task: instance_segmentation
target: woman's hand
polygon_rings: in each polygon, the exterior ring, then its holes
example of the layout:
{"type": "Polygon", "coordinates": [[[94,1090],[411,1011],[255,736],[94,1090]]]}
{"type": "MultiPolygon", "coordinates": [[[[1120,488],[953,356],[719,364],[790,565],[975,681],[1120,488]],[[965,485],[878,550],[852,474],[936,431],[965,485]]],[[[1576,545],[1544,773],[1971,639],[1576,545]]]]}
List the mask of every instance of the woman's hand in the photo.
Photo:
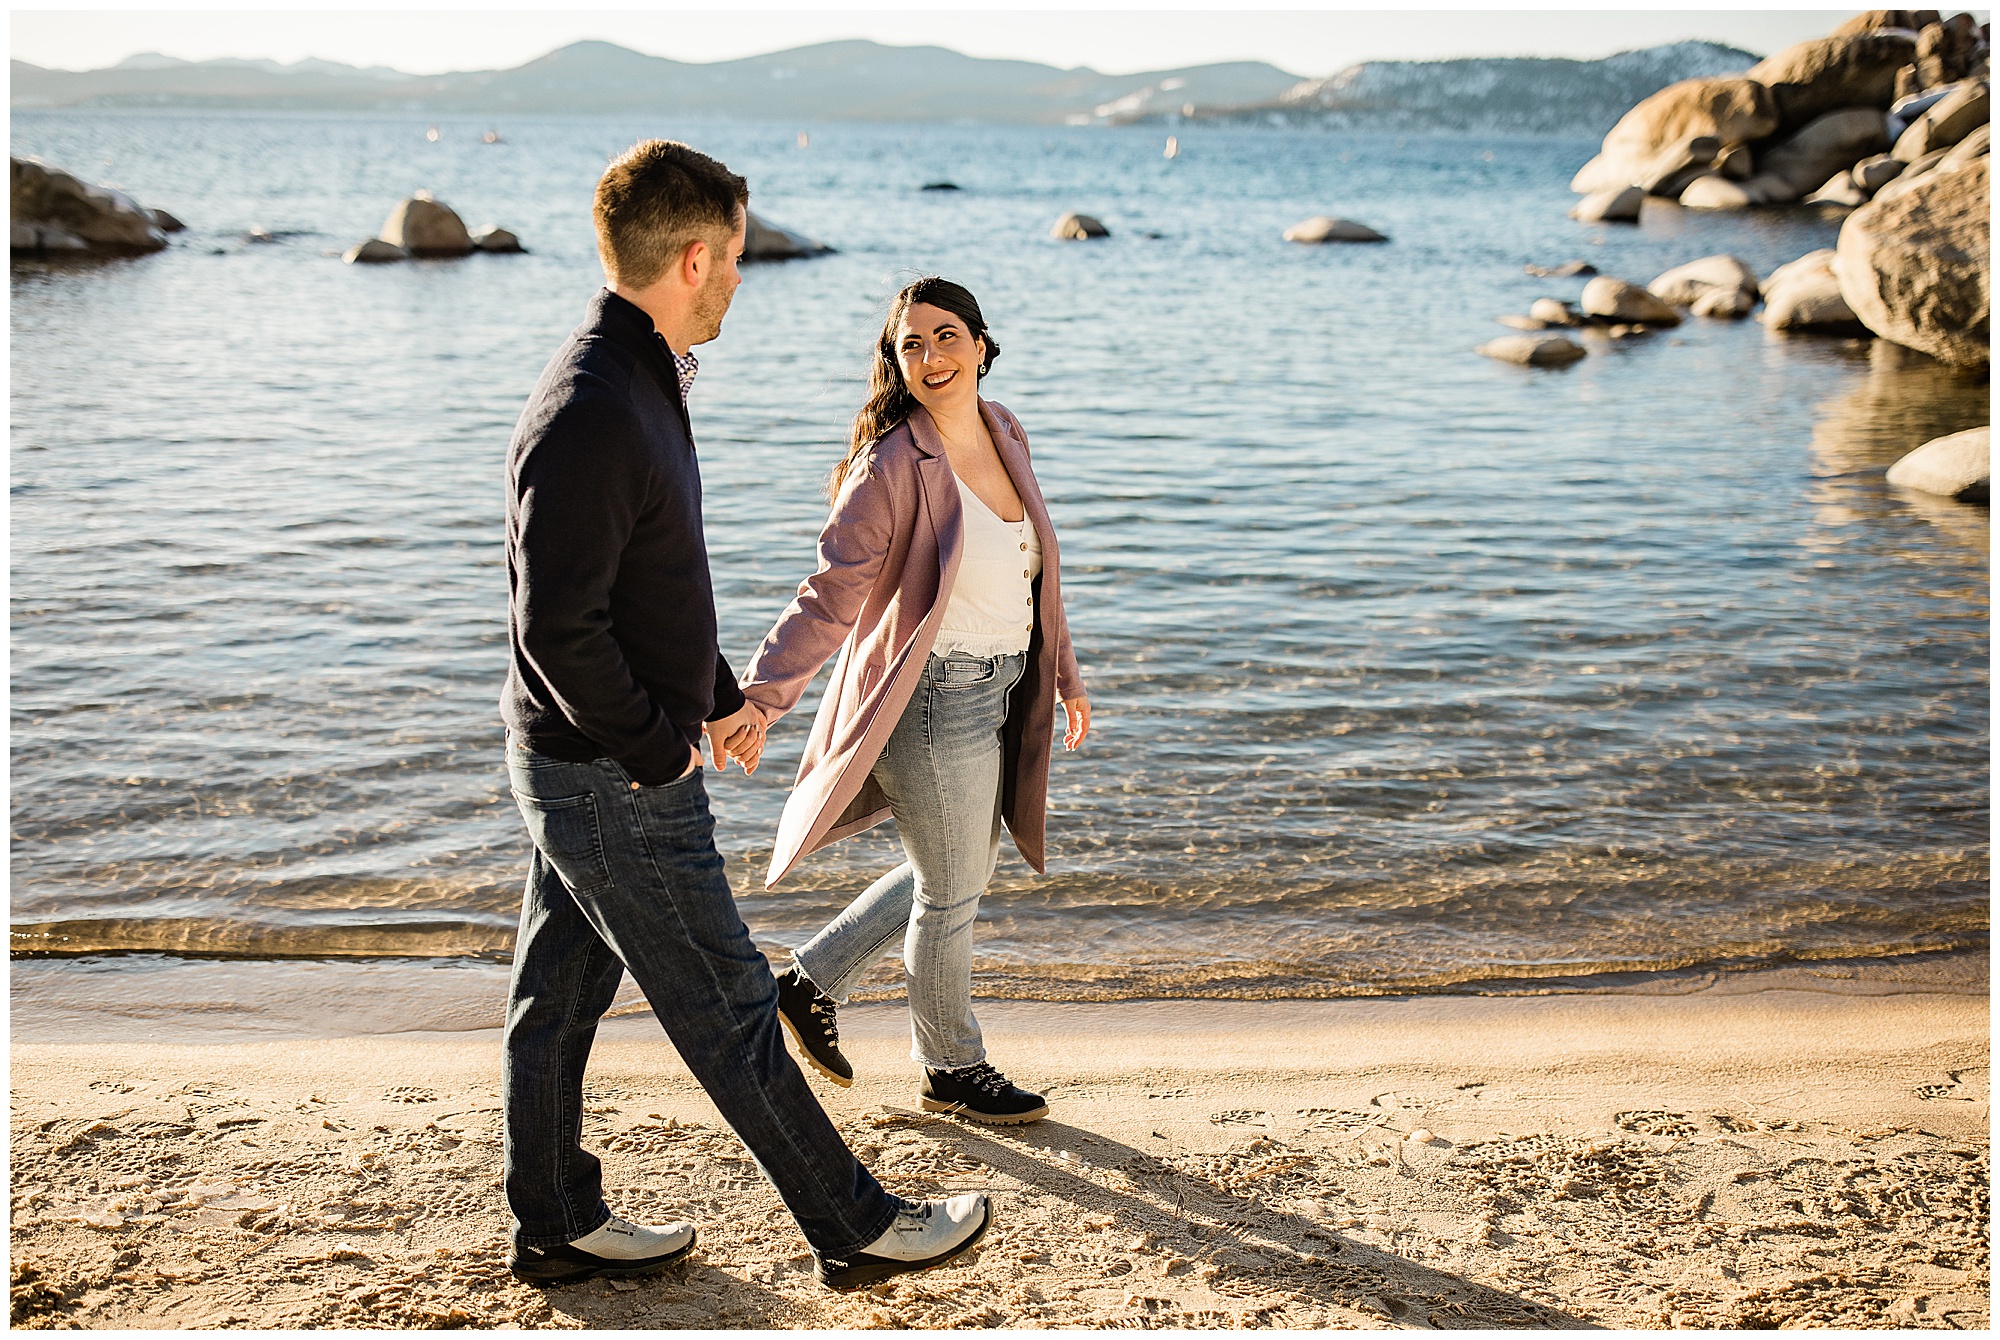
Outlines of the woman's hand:
{"type": "Polygon", "coordinates": [[[725,771],[731,758],[735,758],[746,774],[754,774],[765,742],[767,724],[761,710],[747,700],[738,711],[725,718],[707,723],[706,728],[718,772],[725,771]]]}
{"type": "Polygon", "coordinates": [[[1091,718],[1091,706],[1087,696],[1081,696],[1061,701],[1068,720],[1064,738],[1065,750],[1074,751],[1080,747],[1089,733],[1091,718]]]}

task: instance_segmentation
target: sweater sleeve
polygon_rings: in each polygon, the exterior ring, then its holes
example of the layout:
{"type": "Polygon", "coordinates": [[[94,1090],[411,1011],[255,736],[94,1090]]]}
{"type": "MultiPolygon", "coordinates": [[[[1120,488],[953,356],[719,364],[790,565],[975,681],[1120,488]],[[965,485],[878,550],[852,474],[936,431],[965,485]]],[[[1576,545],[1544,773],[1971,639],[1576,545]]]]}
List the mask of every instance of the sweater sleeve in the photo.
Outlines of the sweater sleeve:
{"type": "Polygon", "coordinates": [[[738,685],[735,674],[724,656],[718,651],[714,685],[714,706],[707,718],[711,722],[723,719],[740,710],[746,699],[738,685]]]}
{"type": "Polygon", "coordinates": [[[743,676],[742,693],[772,721],[794,708],[815,674],[833,656],[851,632],[884,565],[893,539],[894,511],[888,481],[872,459],[864,456],[848,474],[819,538],[817,566],[763,640],[743,676]]]}
{"type": "Polygon", "coordinates": [[[539,441],[520,463],[514,483],[517,494],[515,621],[521,650],[569,720],[642,784],[660,784],[684,773],[690,757],[690,742],[639,683],[612,633],[611,595],[622,555],[631,537],[651,481],[638,446],[640,427],[606,400],[573,405],[546,426],[539,441]]]}

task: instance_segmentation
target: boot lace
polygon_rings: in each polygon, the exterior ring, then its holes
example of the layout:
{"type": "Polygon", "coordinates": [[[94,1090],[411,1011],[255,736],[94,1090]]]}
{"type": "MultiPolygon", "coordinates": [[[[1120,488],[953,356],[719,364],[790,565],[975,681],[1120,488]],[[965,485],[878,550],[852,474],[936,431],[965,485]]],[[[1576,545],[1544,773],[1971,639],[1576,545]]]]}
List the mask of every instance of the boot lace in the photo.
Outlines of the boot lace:
{"type": "Polygon", "coordinates": [[[988,1062],[981,1062],[971,1066],[949,1072],[953,1079],[969,1084],[990,1096],[1000,1096],[1012,1087],[1011,1082],[988,1062]]]}
{"type": "Polygon", "coordinates": [[[809,1012],[816,1022],[822,1037],[827,1043],[837,1046],[839,1039],[836,1013],[837,1007],[830,999],[821,995],[816,995],[809,1007],[809,1012]]]}

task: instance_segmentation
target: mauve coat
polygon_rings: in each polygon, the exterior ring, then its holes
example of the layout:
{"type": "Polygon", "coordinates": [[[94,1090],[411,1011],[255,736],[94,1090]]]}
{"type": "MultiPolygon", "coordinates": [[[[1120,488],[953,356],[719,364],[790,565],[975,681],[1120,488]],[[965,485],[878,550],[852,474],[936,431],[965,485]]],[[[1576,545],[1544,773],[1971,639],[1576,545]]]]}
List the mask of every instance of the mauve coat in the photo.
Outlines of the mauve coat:
{"type": "MultiPolygon", "coordinates": [[[[756,651],[741,680],[743,692],[771,720],[792,709],[827,658],[840,651],[781,821],[766,886],[773,887],[809,852],[887,820],[891,807],[870,773],[921,679],[949,600],[962,546],[962,510],[955,477],[930,414],[921,407],[862,453],[846,476],[819,541],[819,564],[756,651]]],[[[1022,857],[1038,872],[1044,869],[1045,805],[1056,703],[1084,693],[1061,602],[1057,540],[1030,464],[1028,443],[1017,419],[998,403],[980,401],[982,417],[1041,543],[1043,570],[1035,585],[1035,625],[1022,681],[1012,695],[1004,733],[1002,816],[1022,857]]]]}

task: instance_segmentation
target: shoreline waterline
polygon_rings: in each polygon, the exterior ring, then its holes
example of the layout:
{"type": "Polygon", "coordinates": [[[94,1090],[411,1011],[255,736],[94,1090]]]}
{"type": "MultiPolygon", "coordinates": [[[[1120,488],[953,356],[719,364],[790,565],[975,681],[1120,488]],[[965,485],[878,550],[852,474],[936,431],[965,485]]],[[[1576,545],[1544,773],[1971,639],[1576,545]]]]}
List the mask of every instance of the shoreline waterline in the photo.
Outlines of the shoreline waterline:
{"type": "MultiPolygon", "coordinates": [[[[468,1035],[500,1026],[510,967],[499,961],[173,959],[147,955],[147,961],[16,959],[12,968],[11,1036],[22,1044],[222,1043],[339,1038],[468,1035]]],[[[1497,999],[1729,996],[1800,990],[1832,996],[1946,995],[1984,996],[1990,993],[1990,957],[1982,947],[1901,955],[1473,981],[1435,990],[1330,992],[1299,985],[1252,994],[1187,988],[1147,991],[1138,983],[1122,995],[1092,994],[1047,977],[1031,984],[997,980],[994,971],[975,971],[974,995],[982,1020],[1024,1026],[1065,1016],[1096,1019],[1115,1031],[1185,1027],[1202,1017],[1260,1019],[1272,1023],[1369,1006],[1439,1009],[1497,999]]],[[[860,991],[841,1014],[843,1031],[907,1030],[907,1016],[899,988],[860,991]]],[[[606,1020],[606,1027],[658,1036],[651,1010],[628,978],[606,1020]]]]}

